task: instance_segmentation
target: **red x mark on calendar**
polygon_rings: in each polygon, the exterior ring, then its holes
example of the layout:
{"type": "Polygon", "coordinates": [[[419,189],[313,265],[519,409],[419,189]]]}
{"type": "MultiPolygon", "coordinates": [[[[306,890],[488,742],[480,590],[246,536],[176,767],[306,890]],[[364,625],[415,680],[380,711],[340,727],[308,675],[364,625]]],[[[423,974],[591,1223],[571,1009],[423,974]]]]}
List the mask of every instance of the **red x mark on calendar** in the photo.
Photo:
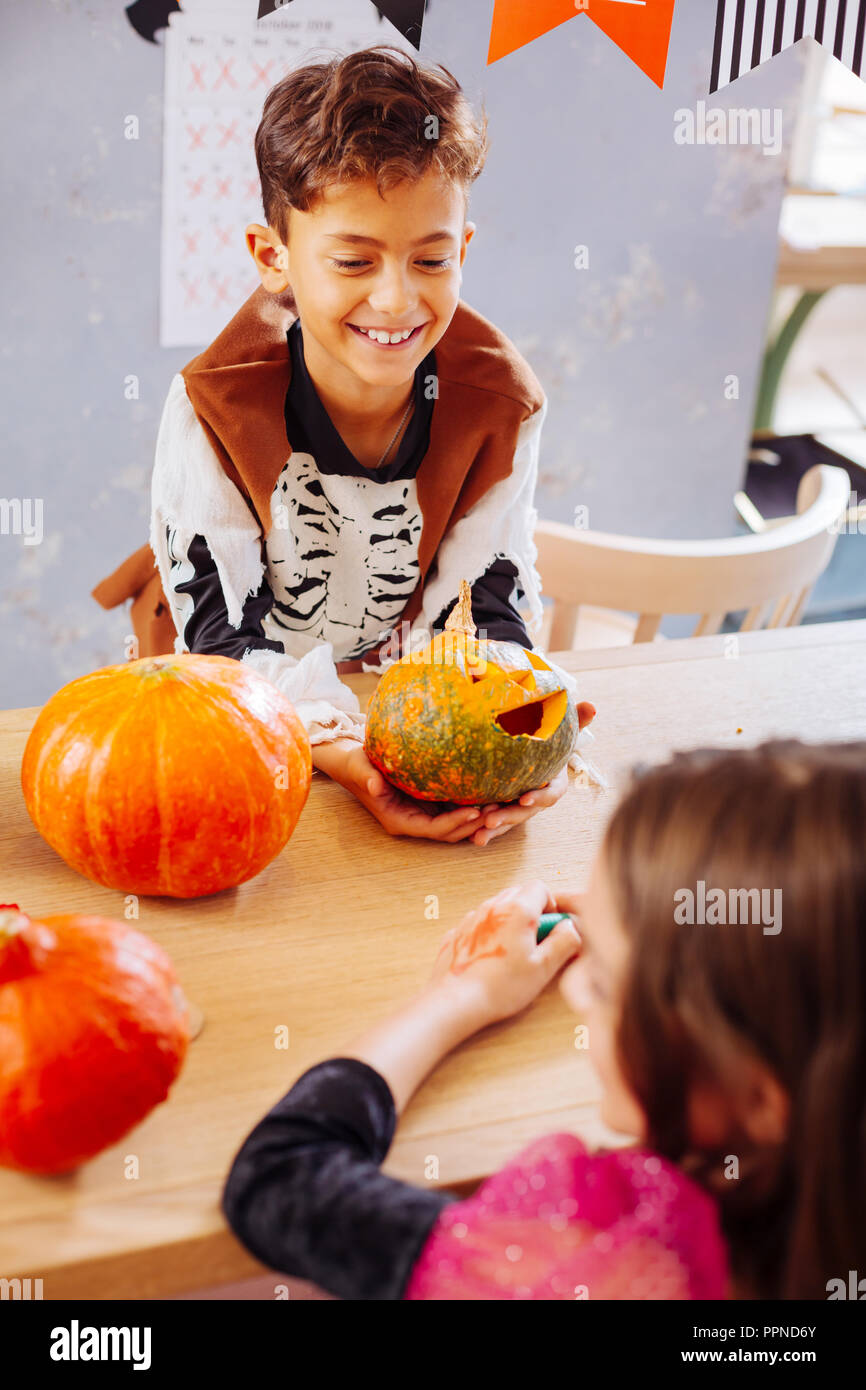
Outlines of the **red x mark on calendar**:
{"type": "Polygon", "coordinates": [[[187,179],[187,197],[191,200],[203,195],[204,181],[203,175],[194,180],[187,179]]]}
{"type": "Polygon", "coordinates": [[[189,139],[188,151],[192,151],[205,148],[204,139],[207,130],[207,126],[203,125],[197,128],[191,125],[187,125],[186,128],[189,139]]]}
{"type": "Polygon", "coordinates": [[[217,122],[217,126],[221,133],[218,143],[218,148],[223,149],[230,143],[240,143],[240,135],[238,129],[238,122],[236,118],[227,126],[217,122]]]}
{"type": "Polygon", "coordinates": [[[216,82],[214,84],[214,91],[224,82],[236,89],[238,85],[231,73],[230,69],[235,61],[235,58],[228,58],[220,63],[220,72],[216,82]]]}
{"type": "Polygon", "coordinates": [[[216,178],[215,183],[215,197],[230,197],[231,175],[224,178],[216,178]]]}
{"type": "Polygon", "coordinates": [[[200,233],[188,233],[184,232],[183,235],[185,243],[184,255],[187,256],[196,254],[198,250],[198,244],[200,233]]]}
{"type": "Polygon", "coordinates": [[[226,276],[219,280],[215,279],[213,288],[215,293],[214,303],[214,307],[219,307],[222,303],[230,303],[229,294],[231,283],[231,277],[226,276]]]}
{"type": "Polygon", "coordinates": [[[230,224],[225,226],[217,226],[215,230],[217,241],[220,248],[230,248],[234,240],[235,234],[235,228],[230,224]]]}
{"type": "Polygon", "coordinates": [[[190,67],[192,79],[189,90],[198,90],[205,91],[204,72],[204,63],[198,64],[191,62],[190,67]]]}
{"type": "Polygon", "coordinates": [[[185,282],[184,287],[186,295],[185,303],[185,307],[189,307],[193,304],[200,304],[201,300],[198,291],[198,287],[200,284],[200,279],[190,280],[185,282]]]}
{"type": "Polygon", "coordinates": [[[269,74],[275,60],[273,58],[264,64],[260,64],[253,58],[251,58],[252,67],[256,70],[254,79],[250,84],[250,91],[261,84],[266,86],[270,84],[270,79],[269,74]]]}

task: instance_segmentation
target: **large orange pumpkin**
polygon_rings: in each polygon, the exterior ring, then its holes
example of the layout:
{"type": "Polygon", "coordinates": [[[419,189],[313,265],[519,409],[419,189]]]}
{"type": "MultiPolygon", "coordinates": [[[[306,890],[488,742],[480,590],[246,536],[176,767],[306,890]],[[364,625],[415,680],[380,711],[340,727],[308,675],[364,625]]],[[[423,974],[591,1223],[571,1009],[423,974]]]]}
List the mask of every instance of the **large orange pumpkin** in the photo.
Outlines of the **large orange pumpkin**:
{"type": "Polygon", "coordinates": [[[565,766],[578,731],[578,713],[561,676],[540,656],[516,643],[478,640],[471,612],[471,590],[464,580],[459,601],[441,632],[422,650],[408,654],[385,671],[367,707],[365,747],[370,760],[394,786],[419,799],[464,804],[507,802],[550,781],[565,766]]]}
{"type": "Polygon", "coordinates": [[[156,943],[128,925],[96,916],[58,915],[35,921],[12,904],[0,906],[0,1165],[38,1173],[67,1172],[120,1139],[165,1098],[183,1063],[189,1039],[188,1011],[168,956],[156,943]]]}
{"type": "Polygon", "coordinates": [[[234,659],[193,653],[142,659],[101,669],[62,688],[42,709],[27,741],[22,766],[22,786],[28,811],[38,831],[72,868],[101,884],[127,893],[194,898],[240,884],[258,874],[285,845],[294,829],[309,792],[312,770],[308,735],[290,703],[271,682],[234,659]]]}

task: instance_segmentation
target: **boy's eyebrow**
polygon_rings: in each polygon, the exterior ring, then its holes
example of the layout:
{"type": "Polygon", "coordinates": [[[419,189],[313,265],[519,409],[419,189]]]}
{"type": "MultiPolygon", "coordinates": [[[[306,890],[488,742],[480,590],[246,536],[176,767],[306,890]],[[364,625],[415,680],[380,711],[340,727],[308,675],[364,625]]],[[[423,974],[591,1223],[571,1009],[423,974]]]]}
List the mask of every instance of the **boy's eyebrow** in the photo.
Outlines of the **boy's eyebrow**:
{"type": "MultiPolygon", "coordinates": [[[[359,234],[340,232],[326,235],[331,239],[356,244],[365,244],[382,249],[386,244],[376,239],[359,234]]],[[[453,238],[453,233],[448,230],[439,230],[423,237],[412,244],[413,249],[433,242],[453,238]]]]}

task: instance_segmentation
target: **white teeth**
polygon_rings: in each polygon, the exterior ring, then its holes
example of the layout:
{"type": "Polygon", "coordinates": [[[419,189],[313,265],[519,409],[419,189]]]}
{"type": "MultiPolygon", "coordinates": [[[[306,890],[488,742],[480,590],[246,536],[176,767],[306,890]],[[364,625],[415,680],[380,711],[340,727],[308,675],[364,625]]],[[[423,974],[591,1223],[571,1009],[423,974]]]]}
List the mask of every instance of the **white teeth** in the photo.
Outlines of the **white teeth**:
{"type": "Polygon", "coordinates": [[[367,336],[381,344],[385,344],[394,345],[407,340],[411,336],[414,331],[413,329],[406,330],[396,333],[390,334],[385,330],[373,330],[362,330],[367,336]]]}

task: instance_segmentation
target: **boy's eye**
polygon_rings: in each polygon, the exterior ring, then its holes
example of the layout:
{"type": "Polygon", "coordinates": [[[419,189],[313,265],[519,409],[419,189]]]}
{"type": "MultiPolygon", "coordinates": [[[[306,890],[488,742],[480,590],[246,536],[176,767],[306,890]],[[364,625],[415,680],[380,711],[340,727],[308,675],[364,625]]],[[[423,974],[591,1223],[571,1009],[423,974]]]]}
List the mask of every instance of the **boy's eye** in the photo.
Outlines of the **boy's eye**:
{"type": "MultiPolygon", "coordinates": [[[[367,260],[358,259],[352,260],[334,257],[331,264],[342,270],[356,270],[366,267],[370,264],[367,260]]],[[[452,257],[438,259],[422,259],[417,263],[427,269],[446,269],[452,264],[452,257]]]]}

